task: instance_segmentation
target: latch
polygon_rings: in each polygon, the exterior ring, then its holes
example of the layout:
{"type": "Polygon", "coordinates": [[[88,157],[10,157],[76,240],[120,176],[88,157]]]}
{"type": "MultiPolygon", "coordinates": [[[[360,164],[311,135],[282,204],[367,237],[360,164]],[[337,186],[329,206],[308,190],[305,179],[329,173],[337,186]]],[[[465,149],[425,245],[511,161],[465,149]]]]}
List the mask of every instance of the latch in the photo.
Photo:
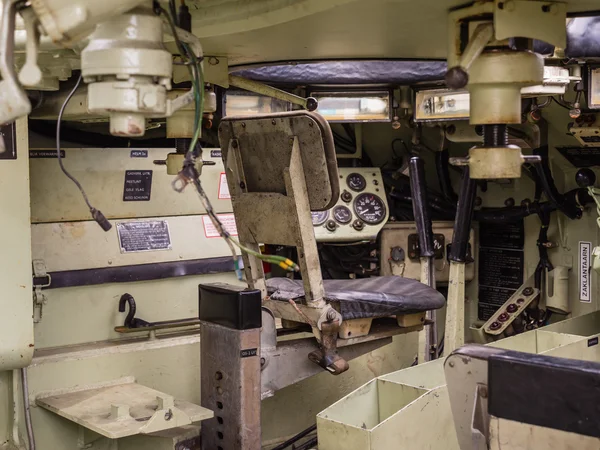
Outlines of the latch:
{"type": "Polygon", "coordinates": [[[38,323],[41,321],[43,312],[43,307],[47,302],[47,298],[41,289],[51,286],[51,275],[47,273],[47,271],[44,260],[37,260],[33,260],[33,270],[34,274],[33,283],[34,293],[33,291],[34,311],[34,323],[38,323]]]}

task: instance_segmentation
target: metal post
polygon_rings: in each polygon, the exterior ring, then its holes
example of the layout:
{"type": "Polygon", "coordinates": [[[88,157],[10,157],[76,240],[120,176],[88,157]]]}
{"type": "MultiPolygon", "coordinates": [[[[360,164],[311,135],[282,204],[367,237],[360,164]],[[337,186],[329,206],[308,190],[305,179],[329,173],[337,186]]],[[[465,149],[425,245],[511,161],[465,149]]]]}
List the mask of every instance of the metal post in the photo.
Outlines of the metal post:
{"type": "Polygon", "coordinates": [[[261,450],[261,361],[260,351],[261,343],[260,330],[261,326],[260,291],[240,291],[234,287],[220,284],[200,285],[201,353],[201,405],[214,411],[215,417],[203,422],[201,432],[203,448],[218,450],[261,450]]]}

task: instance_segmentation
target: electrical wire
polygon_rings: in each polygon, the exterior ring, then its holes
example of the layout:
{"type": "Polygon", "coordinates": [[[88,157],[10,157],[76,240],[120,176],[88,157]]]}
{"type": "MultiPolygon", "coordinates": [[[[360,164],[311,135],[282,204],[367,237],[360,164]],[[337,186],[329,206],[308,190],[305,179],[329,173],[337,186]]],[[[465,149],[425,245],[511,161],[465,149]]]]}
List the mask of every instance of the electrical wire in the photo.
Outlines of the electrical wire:
{"type": "Polygon", "coordinates": [[[190,63],[188,67],[194,91],[195,107],[195,130],[183,163],[183,167],[173,185],[175,191],[182,192],[186,185],[193,183],[207,214],[218,233],[226,242],[231,252],[234,263],[234,267],[239,279],[242,279],[239,261],[235,248],[236,246],[243,252],[268,263],[277,265],[287,271],[300,271],[299,265],[287,258],[277,255],[264,255],[241,244],[231,236],[215,213],[209,198],[202,186],[199,172],[196,166],[196,161],[202,157],[202,146],[198,143],[201,129],[201,120],[203,115],[204,89],[203,73],[199,65],[201,61],[185,43],[181,42],[173,19],[164,8],[156,3],[156,10],[166,18],[182,57],[186,57],[190,63]],[[177,188],[177,183],[183,183],[181,187],[177,188]]]}
{"type": "Polygon", "coordinates": [[[79,181],[72,175],[66,169],[63,162],[61,152],[61,121],[66,107],[80,85],[82,80],[82,74],[80,74],[75,85],[66,98],[62,105],[58,115],[56,129],[56,152],[59,165],[62,171],[78,188],[95,221],[99,224],[104,231],[109,231],[112,227],[112,226],[101,212],[92,206],[85,191],[79,181]]]}

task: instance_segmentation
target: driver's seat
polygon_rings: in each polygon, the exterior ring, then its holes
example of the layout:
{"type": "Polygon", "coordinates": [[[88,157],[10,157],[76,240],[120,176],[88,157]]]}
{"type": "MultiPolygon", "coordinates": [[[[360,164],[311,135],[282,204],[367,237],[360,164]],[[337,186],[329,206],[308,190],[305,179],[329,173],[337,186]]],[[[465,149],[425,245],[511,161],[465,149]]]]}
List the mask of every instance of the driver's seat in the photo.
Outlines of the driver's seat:
{"type": "Polygon", "coordinates": [[[261,260],[243,254],[246,277],[250,288],[259,289],[263,292],[263,303],[275,316],[290,322],[308,323],[323,347],[321,355],[313,355],[311,359],[335,373],[340,373],[348,368],[335,359],[337,337],[355,340],[369,333],[373,319],[395,317],[394,327],[404,327],[406,331],[420,330],[424,324],[424,313],[429,310],[441,308],[446,300],[438,291],[416,281],[399,277],[374,277],[366,279],[322,280],[319,258],[310,212],[330,209],[337,202],[340,190],[333,136],[328,123],[318,114],[305,111],[295,111],[266,115],[224,118],[219,128],[219,134],[239,237],[242,244],[258,252],[260,244],[296,246],[302,281],[285,278],[273,278],[266,281],[261,260]]]}

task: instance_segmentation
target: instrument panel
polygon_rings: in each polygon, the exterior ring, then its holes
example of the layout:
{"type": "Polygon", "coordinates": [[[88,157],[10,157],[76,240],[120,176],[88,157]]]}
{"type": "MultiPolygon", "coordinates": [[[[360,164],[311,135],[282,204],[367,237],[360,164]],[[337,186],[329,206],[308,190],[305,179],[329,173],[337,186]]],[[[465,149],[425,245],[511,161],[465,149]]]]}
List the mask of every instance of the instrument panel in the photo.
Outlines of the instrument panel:
{"type": "Polygon", "coordinates": [[[340,180],[340,197],[334,207],[326,211],[312,212],[312,220],[317,242],[373,240],[379,232],[388,220],[389,212],[380,168],[361,168],[351,167],[338,169],[340,180]]]}

